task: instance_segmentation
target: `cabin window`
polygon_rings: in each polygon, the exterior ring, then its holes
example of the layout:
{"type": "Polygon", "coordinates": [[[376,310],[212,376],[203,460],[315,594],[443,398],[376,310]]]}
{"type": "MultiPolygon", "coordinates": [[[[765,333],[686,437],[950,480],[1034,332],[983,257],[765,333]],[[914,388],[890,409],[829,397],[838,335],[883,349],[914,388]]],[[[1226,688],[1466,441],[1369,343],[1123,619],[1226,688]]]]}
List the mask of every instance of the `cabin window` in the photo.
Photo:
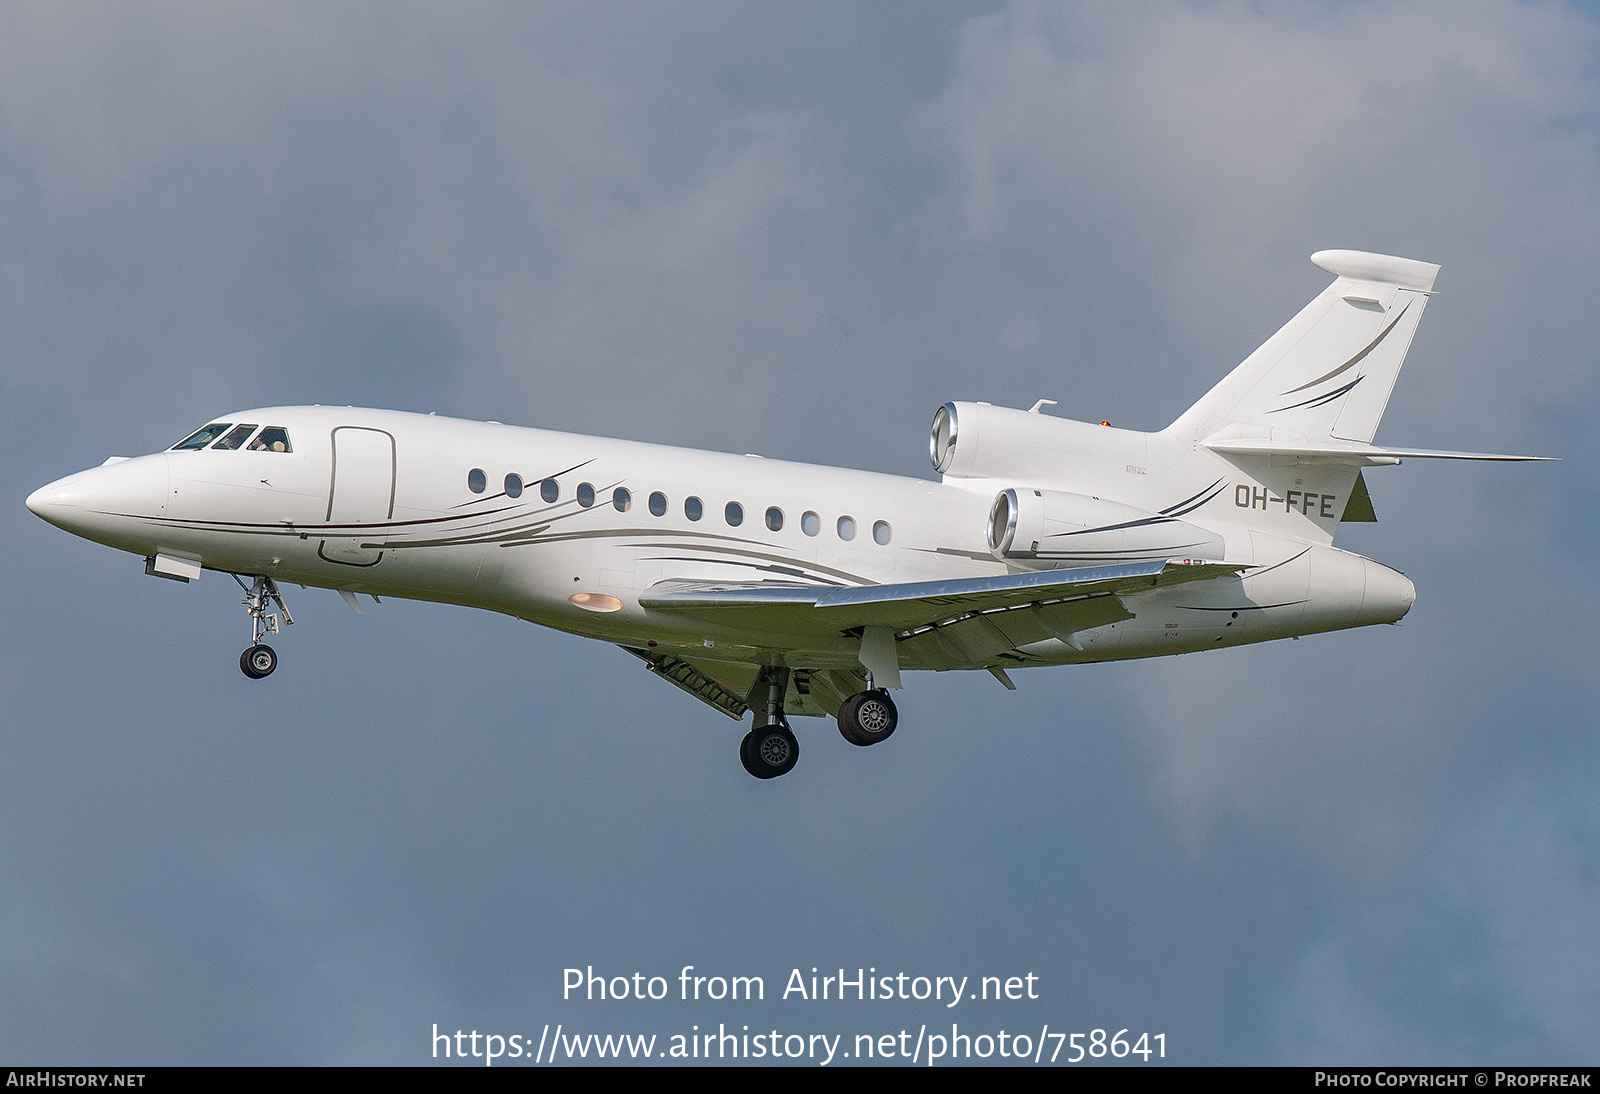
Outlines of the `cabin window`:
{"type": "Polygon", "coordinates": [[[617,487],[613,493],[612,503],[617,512],[627,512],[631,506],[631,493],[627,488],[617,487]]]}
{"type": "Polygon", "coordinates": [[[546,503],[555,503],[559,497],[559,485],[554,478],[546,478],[540,482],[540,496],[546,503]]]}
{"type": "Polygon", "coordinates": [[[213,423],[190,435],[174,446],[172,450],[198,450],[207,447],[227,430],[231,423],[213,423]]]}
{"type": "Polygon", "coordinates": [[[586,482],[579,484],[576,491],[576,497],[578,502],[581,507],[586,508],[592,507],[595,502],[595,488],[590,484],[586,482]]]}
{"type": "Polygon", "coordinates": [[[886,521],[880,520],[874,522],[873,529],[873,537],[875,542],[880,545],[888,545],[891,539],[892,534],[890,526],[886,521]]]}
{"type": "Polygon", "coordinates": [[[737,502],[728,502],[725,508],[725,518],[728,525],[736,527],[742,524],[743,518],[743,512],[742,505],[737,502]]]}
{"type": "Polygon", "coordinates": [[[511,473],[506,476],[504,483],[504,488],[506,496],[514,499],[520,497],[523,491],[523,482],[519,474],[511,473]]]}
{"type": "Polygon", "coordinates": [[[217,450],[235,450],[241,447],[249,437],[256,429],[256,423],[237,425],[212,447],[217,450]]]}
{"type": "Polygon", "coordinates": [[[817,513],[808,511],[802,514],[801,523],[802,532],[809,537],[814,537],[818,535],[820,530],[820,519],[817,513]]]}
{"type": "Polygon", "coordinates": [[[849,516],[840,516],[836,526],[838,535],[841,540],[850,541],[854,539],[856,534],[856,525],[854,519],[849,516]]]}
{"type": "Polygon", "coordinates": [[[467,479],[469,490],[474,493],[480,494],[485,491],[487,484],[486,473],[481,469],[475,468],[470,470],[467,479]]]}
{"type": "Polygon", "coordinates": [[[699,521],[703,515],[703,503],[698,497],[690,496],[685,499],[684,506],[684,512],[686,517],[691,521],[699,521]]]}
{"type": "Polygon", "coordinates": [[[292,451],[287,432],[285,428],[277,426],[267,426],[248,446],[248,451],[268,451],[276,453],[284,453],[292,451]]]}
{"type": "Polygon", "coordinates": [[[765,517],[765,521],[767,528],[771,531],[776,532],[781,531],[784,521],[784,516],[782,510],[776,507],[770,507],[766,510],[765,517]]]}
{"type": "Polygon", "coordinates": [[[664,494],[658,491],[650,494],[648,501],[649,510],[652,515],[658,517],[664,516],[667,510],[667,500],[664,494]]]}

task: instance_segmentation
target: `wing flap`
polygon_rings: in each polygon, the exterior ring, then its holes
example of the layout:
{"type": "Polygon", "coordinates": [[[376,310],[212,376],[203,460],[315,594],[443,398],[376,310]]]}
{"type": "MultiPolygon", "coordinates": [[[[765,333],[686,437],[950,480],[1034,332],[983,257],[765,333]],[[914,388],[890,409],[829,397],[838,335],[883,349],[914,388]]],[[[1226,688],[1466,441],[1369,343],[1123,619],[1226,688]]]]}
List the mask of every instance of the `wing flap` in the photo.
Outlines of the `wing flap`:
{"type": "Polygon", "coordinates": [[[1134,618],[1115,594],[1102,593],[1051,604],[985,610],[913,629],[899,640],[899,651],[907,666],[938,669],[954,667],[992,666],[1013,663],[1019,658],[1014,651],[1056,638],[1078,650],[1082,647],[1076,635],[1099,626],[1134,618]]]}

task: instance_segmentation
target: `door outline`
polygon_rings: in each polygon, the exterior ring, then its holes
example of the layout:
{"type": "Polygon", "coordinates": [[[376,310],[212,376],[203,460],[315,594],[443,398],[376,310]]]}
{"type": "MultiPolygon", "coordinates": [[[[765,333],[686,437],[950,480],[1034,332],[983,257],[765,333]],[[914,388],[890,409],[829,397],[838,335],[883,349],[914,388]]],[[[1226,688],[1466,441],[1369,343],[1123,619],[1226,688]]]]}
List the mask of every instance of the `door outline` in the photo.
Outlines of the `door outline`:
{"type": "MultiPolygon", "coordinates": [[[[358,514],[341,514],[340,524],[385,523],[392,519],[396,492],[397,466],[397,444],[393,435],[385,430],[359,426],[337,426],[331,432],[332,461],[326,523],[335,524],[334,515],[342,500],[346,506],[355,505],[358,514]],[[353,475],[363,471],[374,470],[384,462],[379,450],[359,451],[353,446],[360,443],[354,435],[347,439],[344,495],[339,493],[340,477],[339,436],[341,432],[356,434],[377,434],[387,442],[388,489],[382,503],[382,515],[376,515],[376,509],[369,508],[366,513],[359,513],[363,503],[372,499],[360,496],[356,487],[361,483],[353,475]]],[[[376,566],[383,556],[383,549],[364,548],[341,537],[333,540],[330,553],[330,539],[325,538],[319,543],[318,554],[323,560],[340,565],[364,567],[376,566]]]]}

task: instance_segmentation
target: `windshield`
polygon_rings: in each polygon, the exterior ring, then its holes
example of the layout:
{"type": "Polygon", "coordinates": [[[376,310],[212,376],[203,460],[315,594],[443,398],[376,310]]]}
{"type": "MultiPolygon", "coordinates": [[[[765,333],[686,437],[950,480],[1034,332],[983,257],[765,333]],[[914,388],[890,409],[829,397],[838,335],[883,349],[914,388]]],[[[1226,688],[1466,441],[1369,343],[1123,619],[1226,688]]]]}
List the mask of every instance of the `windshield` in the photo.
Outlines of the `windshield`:
{"type": "Polygon", "coordinates": [[[239,448],[256,428],[255,423],[237,425],[221,440],[213,447],[220,450],[231,450],[239,448]]]}
{"type": "Polygon", "coordinates": [[[173,447],[172,451],[183,450],[198,450],[204,448],[215,440],[226,431],[231,423],[212,423],[191,435],[173,447]]]}
{"type": "Polygon", "coordinates": [[[282,426],[268,426],[250,443],[248,451],[257,451],[286,452],[292,451],[287,432],[282,426]]]}

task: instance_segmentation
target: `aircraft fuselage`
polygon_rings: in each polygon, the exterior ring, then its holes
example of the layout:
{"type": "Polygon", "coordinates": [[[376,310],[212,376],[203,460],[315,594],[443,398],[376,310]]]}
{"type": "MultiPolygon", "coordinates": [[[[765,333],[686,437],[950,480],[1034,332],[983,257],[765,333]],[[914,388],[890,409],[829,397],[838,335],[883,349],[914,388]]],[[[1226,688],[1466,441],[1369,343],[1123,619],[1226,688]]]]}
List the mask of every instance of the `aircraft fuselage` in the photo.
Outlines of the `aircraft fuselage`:
{"type": "MultiPolygon", "coordinates": [[[[291,452],[206,449],[162,452],[108,464],[52,483],[29,497],[30,509],[68,531],[134,554],[195,560],[205,568],[351,592],[470,605],[617,644],[680,647],[712,660],[855,665],[858,640],[822,625],[797,633],[764,632],[759,620],[694,621],[639,605],[640,593],[668,579],[861,586],[994,576],[1025,568],[996,559],[984,538],[995,491],[837,468],[397,412],[348,408],[288,407],[225,414],[218,421],[283,427],[294,442],[291,452]]],[[[1014,666],[1147,657],[1398,620],[1415,599],[1411,584],[1393,570],[1340,549],[1262,534],[1191,513],[1189,520],[1218,532],[1242,577],[1145,592],[1135,617],[1090,628],[1074,645],[1017,617],[994,621],[1016,637],[1014,666]]],[[[1226,516],[1235,491],[1223,490],[1211,505],[1226,516]]]]}

